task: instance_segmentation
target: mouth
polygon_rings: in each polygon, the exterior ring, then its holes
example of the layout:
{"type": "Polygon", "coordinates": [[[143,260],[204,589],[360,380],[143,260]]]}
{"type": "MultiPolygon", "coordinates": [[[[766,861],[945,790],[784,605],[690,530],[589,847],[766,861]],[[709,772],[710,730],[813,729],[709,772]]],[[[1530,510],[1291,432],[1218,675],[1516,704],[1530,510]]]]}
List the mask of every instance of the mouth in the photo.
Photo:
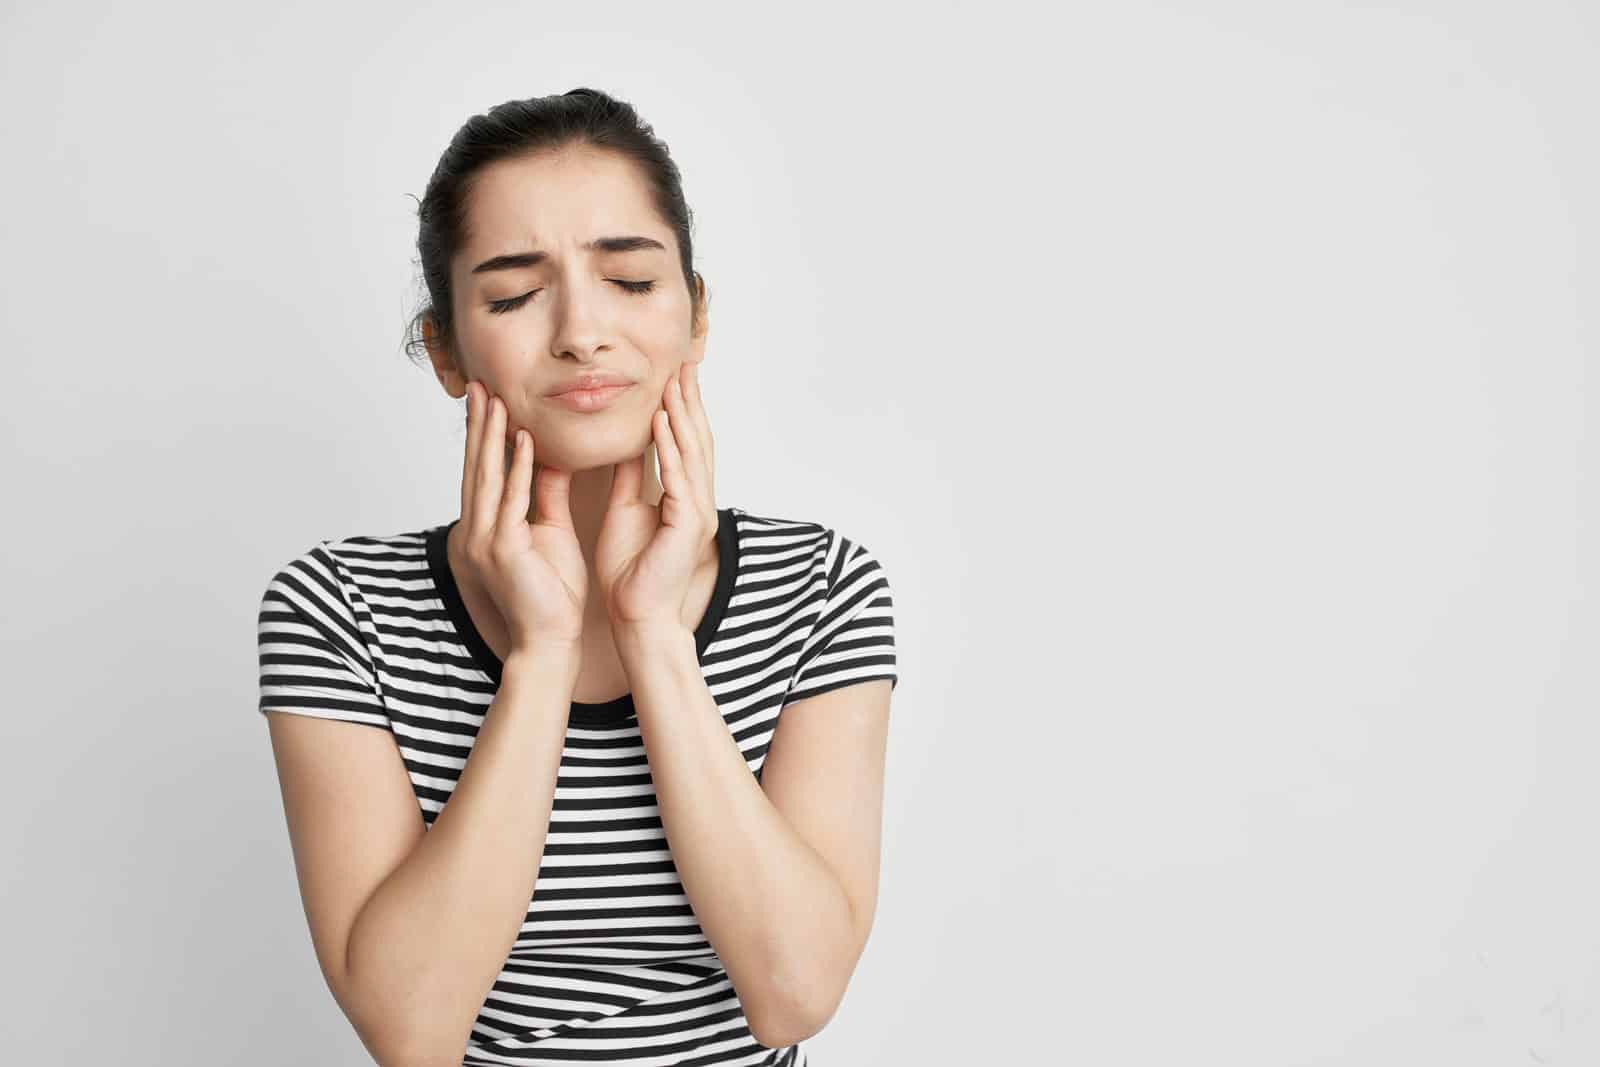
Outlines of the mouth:
{"type": "Polygon", "coordinates": [[[574,391],[589,391],[633,384],[631,379],[612,371],[596,370],[580,374],[573,378],[556,386],[545,394],[553,398],[574,391]]]}
{"type": "Polygon", "coordinates": [[[627,382],[590,387],[569,388],[555,393],[547,394],[547,399],[568,409],[586,413],[601,410],[611,405],[619,397],[633,388],[633,383],[627,382]]]}

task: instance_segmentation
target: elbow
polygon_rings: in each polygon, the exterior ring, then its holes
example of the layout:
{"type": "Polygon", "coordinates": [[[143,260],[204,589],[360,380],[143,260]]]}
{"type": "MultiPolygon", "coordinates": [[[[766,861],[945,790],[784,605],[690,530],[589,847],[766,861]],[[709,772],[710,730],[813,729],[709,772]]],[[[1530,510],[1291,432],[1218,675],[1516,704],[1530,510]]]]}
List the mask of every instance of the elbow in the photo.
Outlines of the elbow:
{"type": "MultiPolygon", "coordinates": [[[[375,1061],[382,1067],[461,1067],[470,1035],[461,1033],[459,1028],[425,1027],[417,1024],[415,1018],[402,1018],[392,1015],[385,1021],[355,1028],[375,1061]]],[[[430,1014],[424,1010],[421,1014],[424,1018],[430,1014]]]]}
{"type": "Polygon", "coordinates": [[[382,1067],[459,1067],[466,1053],[466,1041],[456,1043],[453,1039],[446,1041],[425,1038],[420,1035],[408,1038],[397,1035],[388,1040],[374,1040],[374,1035],[362,1033],[362,1039],[374,1061],[382,1067]]]}
{"type": "Polygon", "coordinates": [[[417,1044],[405,1047],[387,1058],[376,1058],[383,1067],[460,1067],[466,1053],[466,1043],[464,1042],[458,1047],[453,1046],[448,1050],[436,1043],[429,1045],[417,1044]]]}
{"type": "Polygon", "coordinates": [[[841,996],[821,993],[805,996],[779,990],[761,998],[755,1004],[746,1006],[746,1021],[752,1035],[759,1044],[770,1049],[786,1048],[810,1038],[823,1029],[836,1012],[841,996]]]}
{"type": "Polygon", "coordinates": [[[397,1059],[381,1061],[384,1067],[418,1067],[460,1067],[466,1054],[465,1045],[461,1049],[449,1054],[436,1049],[404,1055],[397,1059]]]}
{"type": "MultiPolygon", "coordinates": [[[[452,1062],[441,1051],[438,1045],[427,1040],[425,1035],[408,1032],[403,1020],[392,1017],[357,1016],[347,1012],[347,1016],[366,1050],[379,1067],[435,1067],[452,1062]]],[[[457,1056],[454,1062],[458,1067],[461,1057],[457,1056]]]]}
{"type": "Polygon", "coordinates": [[[440,1024],[437,1011],[404,1009],[396,1007],[416,998],[391,997],[383,1004],[376,1003],[372,997],[363,998],[352,995],[347,984],[345,996],[336,997],[347,1018],[371,1057],[381,1067],[460,1067],[470,1033],[455,1027],[446,1031],[440,1024]]]}
{"type": "Polygon", "coordinates": [[[811,1037],[822,1029],[822,1025],[813,1025],[808,1018],[797,1016],[767,1017],[762,1016],[748,1018],[749,1029],[754,1039],[765,1048],[772,1049],[787,1048],[811,1037]]]}
{"type": "Polygon", "coordinates": [[[774,1035],[752,1029],[752,1035],[755,1041],[763,1047],[772,1050],[776,1050],[788,1048],[810,1037],[814,1031],[802,1032],[797,1031],[790,1035],[774,1035]]]}

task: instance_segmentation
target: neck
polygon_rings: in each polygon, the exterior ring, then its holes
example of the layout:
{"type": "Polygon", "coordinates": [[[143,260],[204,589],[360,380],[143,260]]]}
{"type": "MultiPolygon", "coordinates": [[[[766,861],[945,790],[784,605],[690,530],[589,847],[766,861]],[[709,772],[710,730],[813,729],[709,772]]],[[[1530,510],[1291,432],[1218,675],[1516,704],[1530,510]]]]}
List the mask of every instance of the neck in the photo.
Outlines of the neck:
{"type": "MultiPolygon", "coordinates": [[[[589,567],[591,581],[590,588],[596,588],[594,562],[599,531],[608,506],[612,487],[613,466],[605,464],[595,468],[574,472],[570,478],[569,503],[574,531],[589,567]]],[[[658,508],[664,492],[656,472],[656,446],[652,440],[644,452],[640,496],[643,501],[658,508]]],[[[537,497],[530,497],[529,520],[534,519],[537,506],[537,497]]],[[[533,472],[535,484],[541,465],[535,461],[533,472]]]]}
{"type": "MultiPolygon", "coordinates": [[[[601,597],[593,593],[600,587],[594,566],[599,530],[608,504],[612,483],[612,466],[608,464],[594,469],[575,472],[571,478],[570,505],[574,530],[587,565],[590,591],[585,608],[585,645],[597,649],[609,648],[611,639],[607,609],[601,597]]],[[[471,575],[459,565],[459,528],[458,524],[447,539],[447,552],[463,599],[491,647],[498,650],[505,639],[497,609],[471,575]]],[[[655,471],[655,447],[652,441],[644,455],[640,498],[659,509],[663,490],[655,471]]],[[[711,575],[720,570],[718,543],[713,539],[695,579],[708,597],[711,575]]],[[[599,652],[593,662],[607,662],[607,653],[599,652]]],[[[531,519],[537,503],[529,509],[531,519]]]]}

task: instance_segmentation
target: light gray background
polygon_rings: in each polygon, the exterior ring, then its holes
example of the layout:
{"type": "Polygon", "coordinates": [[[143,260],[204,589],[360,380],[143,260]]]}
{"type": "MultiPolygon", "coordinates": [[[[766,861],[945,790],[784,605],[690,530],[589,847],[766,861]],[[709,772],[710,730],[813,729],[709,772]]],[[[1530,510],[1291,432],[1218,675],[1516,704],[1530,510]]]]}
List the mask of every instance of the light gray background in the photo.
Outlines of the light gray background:
{"type": "Polygon", "coordinates": [[[1600,702],[1595,395],[1600,24],[1588,4],[1208,4],[789,5],[313,4],[9,5],[0,29],[8,508],[4,1040],[7,1062],[80,1064],[367,1063],[321,980],[301,909],[264,719],[256,711],[255,609],[273,570],[318,539],[444,522],[458,503],[460,410],[398,348],[414,299],[415,201],[447,139],[468,116],[501,101],[593,84],[637,104],[681,164],[713,305],[704,390],[718,446],[719,503],[829,522],[875,550],[895,590],[902,681],[894,699],[879,918],[841,1010],[807,1048],[818,1067],[913,1063],[1340,1065],[1592,1064],[1600,1055],[1600,864],[1596,860],[1600,702]]]}

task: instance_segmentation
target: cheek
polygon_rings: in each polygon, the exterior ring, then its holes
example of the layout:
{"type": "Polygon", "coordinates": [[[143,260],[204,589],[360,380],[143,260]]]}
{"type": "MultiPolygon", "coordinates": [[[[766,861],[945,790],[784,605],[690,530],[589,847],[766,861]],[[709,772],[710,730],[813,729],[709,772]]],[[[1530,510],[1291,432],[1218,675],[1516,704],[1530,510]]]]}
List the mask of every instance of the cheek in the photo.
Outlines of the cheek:
{"type": "Polygon", "coordinates": [[[686,329],[664,330],[640,345],[649,361],[651,379],[659,394],[665,387],[666,383],[678,368],[695,358],[695,345],[686,329]]]}

